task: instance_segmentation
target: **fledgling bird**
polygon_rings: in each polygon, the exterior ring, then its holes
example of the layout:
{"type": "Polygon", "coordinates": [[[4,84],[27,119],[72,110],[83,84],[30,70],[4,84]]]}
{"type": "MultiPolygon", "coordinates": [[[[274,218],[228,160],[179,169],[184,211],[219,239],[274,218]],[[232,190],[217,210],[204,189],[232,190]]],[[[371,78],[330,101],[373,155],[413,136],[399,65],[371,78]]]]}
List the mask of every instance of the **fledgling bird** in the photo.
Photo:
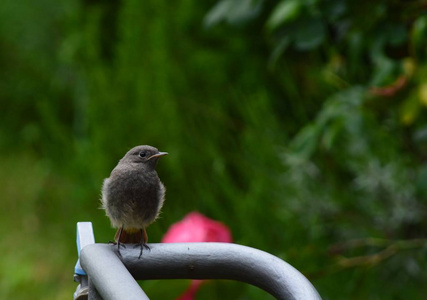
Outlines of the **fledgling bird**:
{"type": "Polygon", "coordinates": [[[109,178],[104,179],[102,190],[102,206],[105,210],[111,222],[112,226],[118,228],[114,238],[118,246],[118,251],[120,255],[120,245],[128,243],[138,243],[141,248],[139,259],[142,254],[143,247],[149,249],[146,244],[148,240],[146,229],[148,225],[155,221],[159,214],[164,201],[165,191],[165,187],[159,178],[155,168],[160,157],[169,153],[165,152],[160,152],[155,147],[145,145],[141,146],[137,146],[128,151],[111,173],[109,178]]]}

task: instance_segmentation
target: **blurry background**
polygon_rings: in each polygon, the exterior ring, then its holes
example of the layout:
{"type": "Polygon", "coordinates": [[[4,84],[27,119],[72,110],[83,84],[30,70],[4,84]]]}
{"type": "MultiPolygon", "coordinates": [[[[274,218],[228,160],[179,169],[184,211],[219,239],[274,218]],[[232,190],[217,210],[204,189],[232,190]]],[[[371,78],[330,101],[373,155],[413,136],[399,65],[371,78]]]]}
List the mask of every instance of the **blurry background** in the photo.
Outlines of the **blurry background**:
{"type": "MultiPolygon", "coordinates": [[[[426,231],[427,163],[427,1],[402,1],[298,0],[266,1],[258,0],[184,1],[4,0],[0,8],[0,178],[1,210],[0,299],[70,299],[77,285],[72,278],[77,255],[75,243],[76,221],[93,221],[96,242],[107,242],[115,234],[99,205],[101,183],[125,152],[135,145],[150,144],[171,154],[159,162],[158,173],[169,190],[161,219],[148,229],[151,242],[159,242],[169,226],[191,211],[196,210],[227,225],[231,230],[235,242],[264,250],[282,258],[304,273],[313,283],[324,299],[422,299],[427,293],[426,231]]],[[[211,282],[201,288],[199,298],[263,299],[268,296],[256,288],[241,283],[211,282]]],[[[189,282],[170,282],[162,283],[145,282],[148,295],[167,291],[158,299],[178,296],[189,282]]]]}

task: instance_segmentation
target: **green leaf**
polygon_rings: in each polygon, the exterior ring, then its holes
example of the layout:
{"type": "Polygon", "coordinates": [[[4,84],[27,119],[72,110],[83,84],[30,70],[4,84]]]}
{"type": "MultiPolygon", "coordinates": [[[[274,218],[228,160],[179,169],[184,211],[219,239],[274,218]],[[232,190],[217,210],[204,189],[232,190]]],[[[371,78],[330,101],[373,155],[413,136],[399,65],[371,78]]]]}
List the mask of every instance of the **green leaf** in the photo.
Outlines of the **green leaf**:
{"type": "Polygon", "coordinates": [[[269,58],[269,68],[273,70],[277,62],[282,55],[290,44],[290,37],[288,36],[283,36],[274,48],[269,58]]]}
{"type": "Polygon", "coordinates": [[[220,1],[209,11],[204,20],[204,23],[206,27],[211,27],[219,23],[225,19],[233,5],[233,0],[222,0],[224,1],[220,1]]]}
{"type": "Polygon", "coordinates": [[[312,50],[317,47],[322,43],[324,39],[326,34],[326,30],[325,25],[321,19],[312,19],[300,24],[297,28],[293,35],[295,39],[295,47],[299,50],[305,51],[308,50],[312,50]]]}
{"type": "Polygon", "coordinates": [[[386,42],[385,41],[385,37],[380,37],[373,41],[370,51],[371,58],[374,63],[375,67],[372,76],[370,84],[374,86],[382,86],[386,84],[389,84],[396,79],[395,72],[400,65],[395,61],[386,56],[385,51],[386,42]]]}
{"type": "Polygon", "coordinates": [[[401,122],[406,126],[412,125],[419,115],[420,111],[420,107],[421,105],[416,95],[410,95],[403,103],[402,102],[400,116],[401,114],[401,122]]]}
{"type": "Polygon", "coordinates": [[[337,119],[326,128],[325,129],[321,139],[321,144],[326,150],[330,150],[334,147],[335,143],[343,129],[343,124],[342,120],[338,119],[337,119]]]}
{"type": "Polygon", "coordinates": [[[427,15],[422,15],[414,22],[411,35],[412,40],[412,44],[416,54],[419,58],[423,58],[426,54],[426,47],[427,25],[427,15]]]}
{"type": "Polygon", "coordinates": [[[261,11],[262,1],[244,0],[224,0],[219,2],[214,6],[205,18],[204,23],[206,27],[210,27],[216,25],[222,21],[226,21],[230,24],[236,25],[244,23],[252,19],[258,15],[261,11]]]}
{"type": "Polygon", "coordinates": [[[273,30],[280,26],[284,24],[292,21],[298,18],[301,13],[302,3],[298,0],[286,0],[281,2],[275,7],[268,20],[266,25],[269,30],[273,30]]]}
{"type": "Polygon", "coordinates": [[[322,128],[318,127],[315,123],[308,125],[301,130],[292,141],[290,145],[291,152],[298,153],[302,157],[306,159],[310,158],[316,150],[318,142],[321,132],[322,128]]]}

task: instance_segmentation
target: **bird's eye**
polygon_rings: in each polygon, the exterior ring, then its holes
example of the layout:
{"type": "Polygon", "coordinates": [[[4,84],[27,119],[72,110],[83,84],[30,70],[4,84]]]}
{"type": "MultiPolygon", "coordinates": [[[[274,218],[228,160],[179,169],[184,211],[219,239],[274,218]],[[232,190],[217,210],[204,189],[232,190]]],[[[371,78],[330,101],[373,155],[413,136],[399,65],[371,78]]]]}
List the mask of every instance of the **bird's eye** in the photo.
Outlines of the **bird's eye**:
{"type": "Polygon", "coordinates": [[[146,152],[143,151],[139,153],[139,157],[144,158],[147,156],[146,152]]]}

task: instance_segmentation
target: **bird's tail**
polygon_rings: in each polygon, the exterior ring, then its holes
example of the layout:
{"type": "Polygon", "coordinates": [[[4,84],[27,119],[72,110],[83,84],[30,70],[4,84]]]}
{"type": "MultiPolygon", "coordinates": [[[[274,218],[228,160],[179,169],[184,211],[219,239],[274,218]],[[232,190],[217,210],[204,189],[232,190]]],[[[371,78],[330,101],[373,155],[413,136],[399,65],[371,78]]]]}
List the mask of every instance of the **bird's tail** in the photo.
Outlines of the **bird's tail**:
{"type": "Polygon", "coordinates": [[[125,244],[138,244],[142,242],[143,244],[147,243],[148,239],[148,237],[145,228],[141,229],[131,228],[122,229],[122,227],[119,227],[115,235],[115,242],[119,242],[125,244]]]}

